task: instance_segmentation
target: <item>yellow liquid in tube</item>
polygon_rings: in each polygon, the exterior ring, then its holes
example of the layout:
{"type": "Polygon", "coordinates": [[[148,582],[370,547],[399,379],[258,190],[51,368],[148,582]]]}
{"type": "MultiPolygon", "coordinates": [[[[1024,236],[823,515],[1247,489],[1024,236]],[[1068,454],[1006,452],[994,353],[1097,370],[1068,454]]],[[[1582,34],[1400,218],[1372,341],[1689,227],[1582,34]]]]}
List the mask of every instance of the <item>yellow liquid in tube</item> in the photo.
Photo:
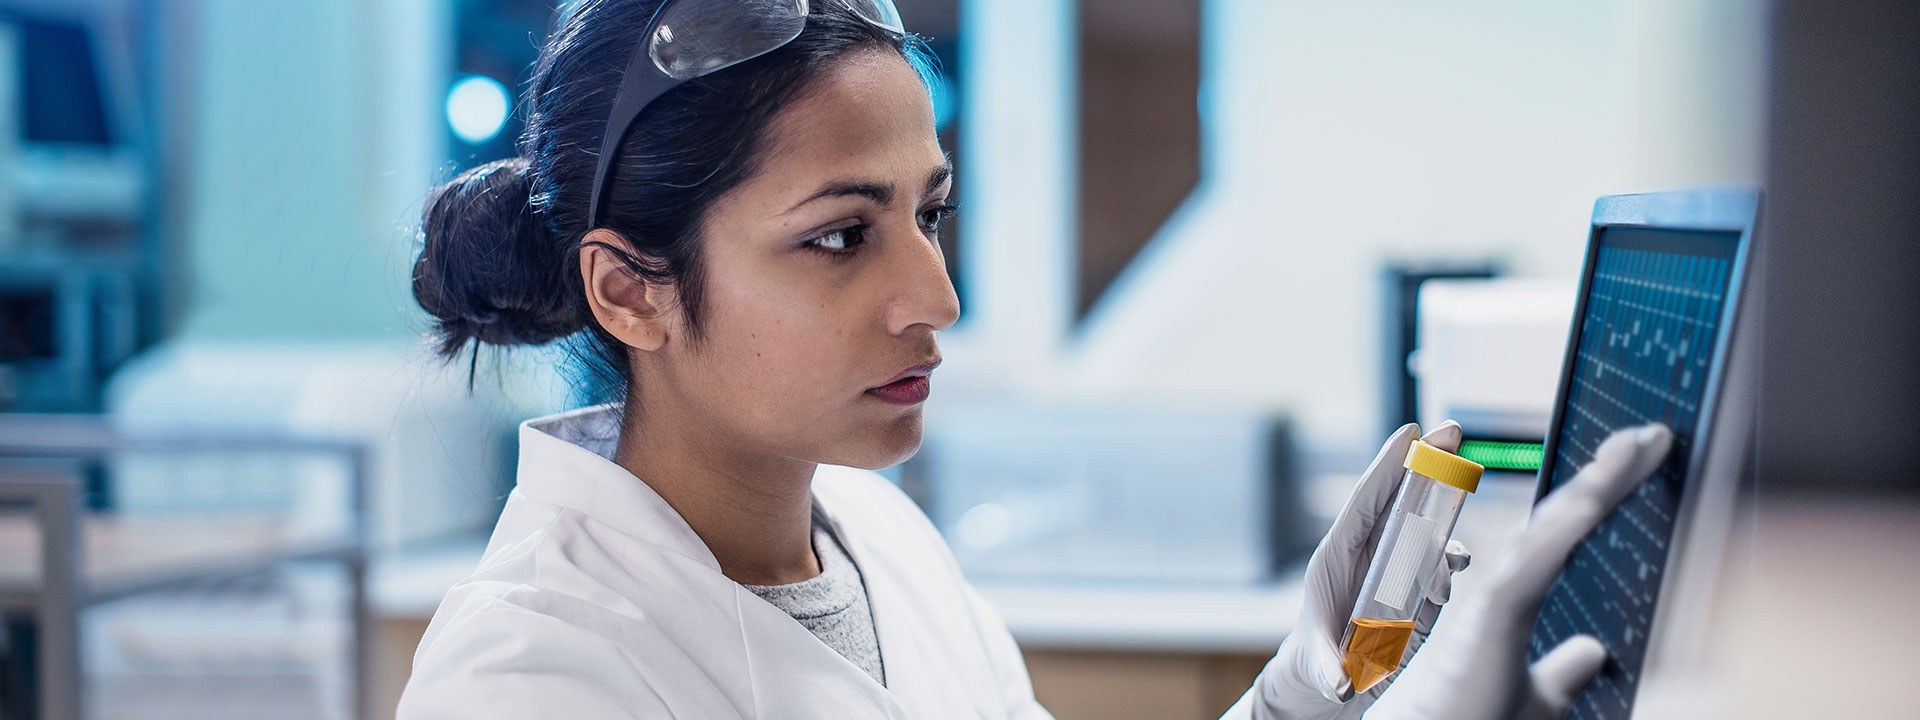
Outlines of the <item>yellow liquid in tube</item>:
{"type": "Polygon", "coordinates": [[[1411,636],[1414,624],[1413,620],[1397,621],[1357,618],[1350,621],[1343,653],[1343,665],[1352,682],[1354,693],[1365,692],[1397,670],[1411,636]]]}

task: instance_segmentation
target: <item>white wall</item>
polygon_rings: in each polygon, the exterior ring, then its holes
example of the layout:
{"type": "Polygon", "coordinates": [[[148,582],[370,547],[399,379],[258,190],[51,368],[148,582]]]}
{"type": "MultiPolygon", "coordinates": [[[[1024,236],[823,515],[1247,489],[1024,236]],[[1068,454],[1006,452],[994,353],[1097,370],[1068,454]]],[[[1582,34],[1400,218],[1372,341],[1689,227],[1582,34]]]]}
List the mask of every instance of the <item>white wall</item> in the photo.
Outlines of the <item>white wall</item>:
{"type": "Polygon", "coordinates": [[[962,0],[967,85],[962,124],[968,154],[957,176],[957,196],[968,212],[963,243],[966,301],[960,326],[944,340],[948,360],[948,375],[965,382],[1016,387],[1048,378],[1071,329],[1074,292],[1070,279],[1075,257],[1076,152],[1074,8],[1070,0],[1049,3],[1030,0],[962,0]]]}
{"type": "MultiPolygon", "coordinates": [[[[1737,0],[1622,0],[1594,3],[1542,3],[1530,0],[1295,2],[1207,0],[1203,25],[1203,179],[1199,189],[1134,263],[1052,362],[1003,371],[1023,386],[1097,395],[1266,404],[1294,411],[1312,441],[1346,447],[1377,441],[1378,271],[1388,259],[1496,257],[1523,274],[1567,275],[1577,272],[1592,203],[1599,195],[1700,184],[1756,181],[1759,174],[1763,3],[1737,0]]],[[[1051,218],[1022,234],[1016,221],[970,223],[967,243],[1037,251],[1071,239],[1044,234],[1059,223],[1051,218]]],[[[1019,92],[1019,75],[985,73],[974,59],[971,93],[1019,92]]],[[[989,152],[1011,169],[1023,160],[975,135],[967,143],[978,174],[989,152]]],[[[967,353],[967,362],[991,367],[997,359],[984,350],[967,353]]],[[[1027,182],[999,174],[973,183],[1027,182]]],[[[980,283],[998,293],[1001,280],[981,277],[980,283]]]]}
{"type": "Polygon", "coordinates": [[[413,240],[405,230],[446,153],[441,106],[451,59],[448,3],[435,0],[344,0],[321,2],[260,2],[253,0],[198,0],[195,6],[192,119],[194,126],[188,157],[186,237],[189,309],[181,339],[404,339],[425,328],[407,287],[413,240]]]}
{"type": "MultiPolygon", "coordinates": [[[[429,354],[428,320],[412,298],[410,280],[419,215],[426,194],[447,164],[445,99],[452,63],[452,4],[444,0],[191,0],[182,23],[192,55],[182,76],[190,79],[183,186],[167,189],[185,208],[182,236],[187,304],[182,330],[115,374],[106,404],[121,427],[267,432],[346,438],[368,446],[372,540],[382,549],[489,526],[498,512],[516,422],[554,410],[568,389],[554,373],[555,357],[535,350],[482,364],[470,394],[466,362],[443,364],[429,354]]],[[[323,525],[344,513],[336,478],[293,488],[302,494],[293,523],[323,525]]],[[[118,490],[139,497],[146,479],[127,473],[118,490]]]]}

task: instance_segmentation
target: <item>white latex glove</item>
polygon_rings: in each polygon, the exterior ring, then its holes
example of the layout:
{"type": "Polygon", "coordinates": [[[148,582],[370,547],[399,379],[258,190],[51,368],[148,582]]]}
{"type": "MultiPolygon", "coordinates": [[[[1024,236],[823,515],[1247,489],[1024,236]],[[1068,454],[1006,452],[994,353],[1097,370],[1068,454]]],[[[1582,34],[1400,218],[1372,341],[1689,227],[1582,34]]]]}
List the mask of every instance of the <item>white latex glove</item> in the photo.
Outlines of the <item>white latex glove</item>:
{"type": "Polygon", "coordinates": [[[1529,668],[1526,662],[1528,642],[1543,601],[1564,568],[1576,544],[1594,531],[1621,501],[1646,480],[1670,452],[1672,433],[1660,425],[1617,431],[1598,448],[1592,461],[1564,486],[1551,493],[1533,511],[1526,529],[1504,556],[1488,588],[1448,615],[1449,623],[1438,630],[1427,650],[1404,667],[1399,681],[1368,712],[1369,720],[1557,720],[1601,668],[1607,654],[1598,639],[1583,635],[1566,640],[1529,668]]]}
{"type": "MultiPolygon", "coordinates": [[[[1307,563],[1303,604],[1296,625],[1245,697],[1227,717],[1248,713],[1256,720],[1324,720],[1359,717],[1392,682],[1391,676],[1356,699],[1342,662],[1341,640],[1384,524],[1405,473],[1404,460],[1420,427],[1409,423],[1392,434],[1357,484],[1349,500],[1307,563]]],[[[1429,571],[1425,594],[1402,666],[1424,642],[1450,593],[1452,574],[1468,566],[1470,555],[1459,541],[1450,541],[1438,562],[1429,571]]],[[[1456,452],[1462,436],[1459,424],[1449,420],[1422,439],[1449,452],[1456,452]]]]}

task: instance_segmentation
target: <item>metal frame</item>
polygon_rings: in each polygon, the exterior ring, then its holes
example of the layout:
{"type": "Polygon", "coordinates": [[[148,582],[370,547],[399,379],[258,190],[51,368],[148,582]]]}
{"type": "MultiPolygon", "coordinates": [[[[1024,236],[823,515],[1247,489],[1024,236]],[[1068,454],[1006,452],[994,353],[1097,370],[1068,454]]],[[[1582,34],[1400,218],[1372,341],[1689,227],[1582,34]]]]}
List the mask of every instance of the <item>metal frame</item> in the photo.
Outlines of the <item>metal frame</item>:
{"type": "Polygon", "coordinates": [[[52,720],[80,719],[82,670],[79,655],[79,614],[86,606],[152,590],[215,579],[257,575],[288,561],[339,561],[348,573],[352,634],[350,655],[352,683],[350,717],[371,717],[372,648],[367,586],[365,479],[368,467],[367,450],[359,444],[330,440],[262,436],[154,435],[127,436],[112,430],[98,416],[0,414],[0,504],[29,505],[41,534],[41,578],[36,587],[0,587],[0,613],[31,615],[38,623],[39,716],[52,720]],[[81,531],[84,486],[73,467],[74,461],[103,459],[122,451],[161,452],[264,451],[332,454],[348,459],[348,522],[342,543],[271,552],[219,567],[156,573],[92,584],[85,578],[81,531]]]}
{"type": "MultiPolygon", "coordinates": [[[[1674,571],[1718,562],[1727,546],[1740,483],[1749,475],[1743,465],[1752,429],[1753,358],[1735,353],[1735,343],[1757,331],[1752,325],[1753,309],[1741,310],[1751,300],[1748,277],[1760,199],[1757,191],[1737,187],[1602,197],[1595,204],[1580,285],[1540,469],[1536,477],[1536,504],[1547,496],[1558,459],[1558,444],[1600,244],[1601,232],[1617,227],[1738,233],[1737,249],[1731,264],[1727,294],[1695,426],[1690,429],[1694,439],[1676,517],[1640,677],[1643,685],[1660,670],[1698,662],[1699,637],[1682,637],[1678,629],[1702,620],[1716,586],[1719,568],[1674,571]],[[1726,392],[1730,381],[1740,394],[1726,392]]],[[[1706,624],[1694,624],[1692,633],[1705,632],[1706,624]]]]}
{"type": "MultiPolygon", "coordinates": [[[[1543,464],[1537,476],[1536,503],[1546,496],[1556,462],[1558,434],[1564,419],[1565,401],[1573,380],[1571,374],[1584,321],[1602,231],[1616,227],[1739,233],[1738,249],[1733,260],[1727,295],[1735,300],[1723,306],[1714,352],[1702,398],[1702,407],[1693,437],[1700,437],[1699,431],[1709,427],[1717,411],[1721,378],[1740,303],[1758,203],[1757,193],[1751,190],[1717,189],[1602,197],[1596,202],[1574,313],[1570,327],[1553,411],[1545,439],[1543,464]]],[[[1689,478],[1699,469],[1700,446],[1698,442],[1688,464],[1689,478]]]]}

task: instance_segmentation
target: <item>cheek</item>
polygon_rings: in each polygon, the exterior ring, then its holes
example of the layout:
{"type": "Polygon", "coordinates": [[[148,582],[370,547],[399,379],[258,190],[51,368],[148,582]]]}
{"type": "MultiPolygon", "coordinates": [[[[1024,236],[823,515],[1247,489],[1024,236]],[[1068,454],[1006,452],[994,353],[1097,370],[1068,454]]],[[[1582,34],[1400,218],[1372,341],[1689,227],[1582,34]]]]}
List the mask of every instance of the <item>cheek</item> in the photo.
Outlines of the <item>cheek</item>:
{"type": "Polygon", "coordinates": [[[722,392],[733,396],[738,405],[759,422],[793,426],[842,409],[862,389],[851,360],[856,356],[849,324],[814,299],[795,297],[796,293],[763,292],[729,292],[716,297],[708,317],[707,354],[716,381],[723,384],[722,392]]]}
{"type": "Polygon", "coordinates": [[[725,286],[710,286],[705,320],[708,345],[697,372],[702,378],[704,402],[725,416],[740,434],[762,445],[819,462],[877,468],[896,463],[918,446],[921,431],[920,410],[905,410],[862,396],[866,388],[885,379],[887,357],[898,354],[874,313],[862,310],[858,288],[808,284],[790,277],[735,277],[725,286]]]}
{"type": "Polygon", "coordinates": [[[745,345],[753,350],[741,358],[748,366],[741,371],[752,374],[754,383],[781,390],[789,396],[817,396],[843,391],[841,386],[849,382],[844,354],[845,332],[814,314],[777,310],[747,319],[745,345]]]}

